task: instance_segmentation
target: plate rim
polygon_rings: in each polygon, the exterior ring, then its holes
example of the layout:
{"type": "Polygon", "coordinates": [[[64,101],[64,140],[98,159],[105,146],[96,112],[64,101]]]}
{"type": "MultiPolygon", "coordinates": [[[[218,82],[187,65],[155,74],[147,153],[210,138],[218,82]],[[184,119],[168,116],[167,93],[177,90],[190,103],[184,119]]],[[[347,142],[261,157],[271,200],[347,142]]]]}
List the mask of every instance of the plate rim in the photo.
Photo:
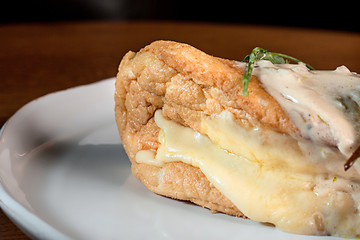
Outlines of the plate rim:
{"type": "MultiPolygon", "coordinates": [[[[61,232],[24,207],[24,206],[11,196],[11,195],[6,189],[0,175],[0,207],[4,213],[22,232],[28,236],[33,239],[71,239],[69,236],[61,232]],[[36,229],[42,229],[40,231],[36,229]]],[[[116,77],[111,77],[87,84],[80,85],[49,93],[34,99],[20,107],[2,126],[0,130],[0,145],[2,144],[1,140],[4,136],[4,133],[9,125],[18,114],[25,108],[39,100],[43,99],[52,95],[62,94],[66,92],[89,87],[94,87],[95,85],[104,84],[111,81],[115,82],[116,77]]]]}
{"type": "MultiPolygon", "coordinates": [[[[40,218],[28,210],[8,193],[3,185],[1,175],[0,177],[0,208],[4,213],[22,232],[28,236],[33,239],[50,239],[55,237],[57,239],[70,239],[68,236],[62,233],[55,228],[54,228],[45,221],[40,218]],[[35,231],[40,227],[43,231],[35,231]],[[31,227],[35,225],[37,227],[31,227]]],[[[0,129],[0,140],[3,136],[4,130],[8,124],[9,119],[0,129]]]]}

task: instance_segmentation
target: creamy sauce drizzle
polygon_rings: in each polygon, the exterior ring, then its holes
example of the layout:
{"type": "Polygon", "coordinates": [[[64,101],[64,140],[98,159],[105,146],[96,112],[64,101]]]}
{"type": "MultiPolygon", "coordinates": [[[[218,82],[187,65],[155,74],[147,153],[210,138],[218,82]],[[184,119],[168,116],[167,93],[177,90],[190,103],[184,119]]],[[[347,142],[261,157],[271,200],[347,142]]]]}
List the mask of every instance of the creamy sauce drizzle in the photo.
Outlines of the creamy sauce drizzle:
{"type": "Polygon", "coordinates": [[[264,87],[280,104],[300,131],[302,137],[308,138],[317,143],[337,146],[344,155],[349,156],[355,149],[359,143],[359,129],[360,79],[359,75],[351,72],[344,66],[339,67],[333,71],[311,71],[303,64],[283,64],[275,65],[268,61],[263,60],[258,62],[253,72],[259,79],[262,83],[264,87]]]}

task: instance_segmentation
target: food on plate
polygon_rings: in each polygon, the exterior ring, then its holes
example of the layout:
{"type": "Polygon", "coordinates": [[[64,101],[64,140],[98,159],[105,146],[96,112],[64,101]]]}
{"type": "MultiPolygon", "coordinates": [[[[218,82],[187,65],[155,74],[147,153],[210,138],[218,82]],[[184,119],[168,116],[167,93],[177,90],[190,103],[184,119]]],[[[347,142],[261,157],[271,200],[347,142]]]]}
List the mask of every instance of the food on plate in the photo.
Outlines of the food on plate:
{"type": "Polygon", "coordinates": [[[360,167],[356,161],[360,143],[359,132],[360,76],[343,66],[333,71],[320,71],[294,58],[257,48],[241,62],[214,57],[186,44],[169,41],[156,41],[137,52],[128,52],[121,61],[116,81],[115,108],[116,119],[122,142],[132,164],[132,173],[151,191],[168,197],[189,201],[209,209],[213,212],[222,212],[227,214],[273,224],[283,231],[300,234],[315,235],[333,235],[351,237],[360,236],[360,174],[360,167]]]}

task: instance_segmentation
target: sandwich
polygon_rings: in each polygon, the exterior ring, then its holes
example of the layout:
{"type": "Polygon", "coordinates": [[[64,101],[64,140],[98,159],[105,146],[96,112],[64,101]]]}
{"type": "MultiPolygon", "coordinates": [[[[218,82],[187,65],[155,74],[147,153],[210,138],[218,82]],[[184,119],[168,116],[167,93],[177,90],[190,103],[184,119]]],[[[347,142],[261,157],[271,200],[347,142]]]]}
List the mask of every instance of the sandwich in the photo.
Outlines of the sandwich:
{"type": "Polygon", "coordinates": [[[286,232],[309,235],[331,235],[347,237],[360,236],[360,178],[357,158],[359,154],[360,76],[343,66],[331,71],[320,71],[294,58],[257,48],[241,62],[211,56],[189,45],[170,41],[156,41],[137,52],[128,52],[121,61],[115,85],[115,116],[122,143],[132,164],[132,173],[152,192],[172,198],[191,202],[209,209],[213,212],[219,212],[260,222],[269,223],[286,232]],[[285,60],[296,61],[291,63],[285,60]]]}

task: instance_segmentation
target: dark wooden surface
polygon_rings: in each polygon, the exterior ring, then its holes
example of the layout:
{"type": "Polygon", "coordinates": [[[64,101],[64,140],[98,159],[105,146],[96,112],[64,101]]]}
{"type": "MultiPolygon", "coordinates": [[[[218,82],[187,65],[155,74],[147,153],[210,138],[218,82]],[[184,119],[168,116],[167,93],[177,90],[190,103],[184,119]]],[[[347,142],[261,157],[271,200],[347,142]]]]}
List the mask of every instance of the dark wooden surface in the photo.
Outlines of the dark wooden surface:
{"type": "MultiPolygon", "coordinates": [[[[115,76],[119,62],[124,54],[130,50],[136,51],[147,44],[155,40],[162,39],[173,40],[188,43],[210,54],[221,57],[240,60],[256,46],[260,46],[269,50],[283,53],[294,56],[310,64],[317,69],[333,69],[340,65],[345,65],[352,71],[360,73],[360,34],[356,33],[310,29],[228,24],[193,23],[189,22],[83,22],[81,23],[53,23],[19,24],[0,25],[0,124],[2,125],[22,106],[30,101],[48,93],[88,83],[115,76]]],[[[0,211],[0,240],[18,240],[29,239],[0,211]]]]}

